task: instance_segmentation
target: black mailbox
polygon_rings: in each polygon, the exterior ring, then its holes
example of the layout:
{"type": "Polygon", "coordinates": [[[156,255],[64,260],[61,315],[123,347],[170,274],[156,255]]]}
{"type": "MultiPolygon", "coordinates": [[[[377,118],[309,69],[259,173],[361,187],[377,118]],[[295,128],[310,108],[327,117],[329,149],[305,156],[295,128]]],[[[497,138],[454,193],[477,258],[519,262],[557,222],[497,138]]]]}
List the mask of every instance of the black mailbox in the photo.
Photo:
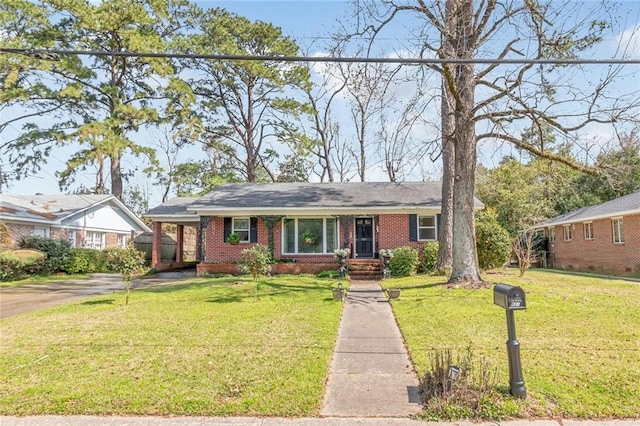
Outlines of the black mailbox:
{"type": "Polygon", "coordinates": [[[525,293],[522,288],[505,284],[496,284],[494,287],[494,304],[502,307],[508,310],[522,310],[526,309],[526,302],[525,293]]]}

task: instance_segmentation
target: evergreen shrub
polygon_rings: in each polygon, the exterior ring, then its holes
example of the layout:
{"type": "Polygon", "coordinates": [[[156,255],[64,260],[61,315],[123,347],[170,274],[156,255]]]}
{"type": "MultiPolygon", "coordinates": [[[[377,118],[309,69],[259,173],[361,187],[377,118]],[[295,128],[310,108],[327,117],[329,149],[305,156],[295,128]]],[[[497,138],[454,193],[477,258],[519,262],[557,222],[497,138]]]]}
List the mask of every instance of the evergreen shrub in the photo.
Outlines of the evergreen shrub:
{"type": "Polygon", "coordinates": [[[21,238],[19,242],[19,247],[22,249],[28,249],[37,250],[46,253],[46,269],[45,273],[52,273],[64,271],[71,251],[71,243],[65,240],[54,239],[38,236],[29,236],[21,238]]]}
{"type": "Polygon", "coordinates": [[[107,271],[106,256],[104,252],[102,251],[86,248],[72,248],[65,267],[66,272],[73,274],[81,274],[105,272],[107,271]]]}
{"type": "Polygon", "coordinates": [[[389,267],[391,271],[391,275],[395,277],[403,276],[416,275],[419,262],[418,251],[412,247],[408,246],[402,246],[394,249],[394,255],[390,261],[389,267]]]}

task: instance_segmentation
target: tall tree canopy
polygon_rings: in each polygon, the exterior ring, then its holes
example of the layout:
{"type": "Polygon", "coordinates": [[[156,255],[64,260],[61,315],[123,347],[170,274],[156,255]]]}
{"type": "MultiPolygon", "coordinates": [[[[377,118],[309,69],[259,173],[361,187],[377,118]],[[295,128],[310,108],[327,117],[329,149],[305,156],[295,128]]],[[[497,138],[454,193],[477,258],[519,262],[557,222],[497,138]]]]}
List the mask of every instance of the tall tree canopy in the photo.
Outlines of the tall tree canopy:
{"type": "MultiPolygon", "coordinates": [[[[157,100],[163,97],[163,91],[174,73],[170,59],[133,57],[61,55],[56,62],[32,64],[16,87],[32,93],[35,87],[45,87],[56,94],[52,96],[59,105],[51,127],[43,128],[39,123],[27,122],[20,136],[3,147],[21,174],[37,171],[54,146],[77,144],[81,147],[73,154],[60,174],[60,186],[69,187],[77,172],[96,166],[95,190],[103,193],[105,189],[104,173],[108,172],[110,180],[110,191],[121,199],[123,194],[123,180],[126,176],[122,161],[127,152],[137,157],[145,156],[154,163],[155,155],[153,150],[132,140],[131,135],[147,126],[156,125],[164,121],[157,100]]],[[[81,0],[64,1],[54,0],[42,0],[37,3],[36,13],[48,16],[49,20],[36,26],[29,41],[32,48],[51,48],[109,52],[131,51],[162,52],[166,50],[169,38],[184,26],[182,20],[190,6],[182,0],[140,1],[110,0],[94,3],[81,0]]],[[[29,2],[16,5],[16,16],[32,17],[34,13],[29,2]]],[[[29,109],[38,108],[37,104],[31,102],[25,105],[29,109]]]]}
{"type": "MultiPolygon", "coordinates": [[[[270,146],[269,141],[274,142],[277,135],[282,140],[292,133],[292,118],[305,111],[306,105],[292,97],[287,90],[300,90],[310,85],[307,67],[282,63],[277,61],[255,61],[195,60],[183,62],[191,77],[187,80],[200,101],[199,110],[204,142],[211,146],[219,143],[231,148],[227,152],[232,153],[238,170],[248,182],[255,182],[265,178],[275,180],[276,176],[269,164],[280,154],[279,147],[270,146]]],[[[183,48],[193,53],[203,54],[296,56],[300,50],[296,43],[283,35],[280,29],[271,24],[259,21],[253,22],[241,16],[217,8],[205,11],[198,17],[198,31],[184,39],[183,48]]]]}

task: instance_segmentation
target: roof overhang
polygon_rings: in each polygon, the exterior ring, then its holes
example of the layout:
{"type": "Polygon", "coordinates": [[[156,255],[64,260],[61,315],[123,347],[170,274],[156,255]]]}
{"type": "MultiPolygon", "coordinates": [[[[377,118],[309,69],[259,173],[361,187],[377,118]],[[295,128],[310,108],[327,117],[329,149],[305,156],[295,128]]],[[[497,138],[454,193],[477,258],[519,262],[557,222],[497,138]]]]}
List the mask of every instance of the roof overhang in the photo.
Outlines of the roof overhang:
{"type": "Polygon", "coordinates": [[[174,224],[191,226],[198,225],[200,220],[199,216],[195,214],[159,214],[157,215],[146,215],[143,217],[151,219],[154,222],[163,222],[170,223],[174,224]]]}
{"type": "Polygon", "coordinates": [[[617,218],[623,216],[640,215],[640,209],[634,209],[632,210],[622,211],[598,215],[582,217],[558,221],[550,223],[545,223],[535,226],[536,229],[567,225],[572,224],[588,222],[596,220],[609,219],[617,218]]]}
{"type": "Polygon", "coordinates": [[[404,208],[400,207],[382,207],[360,208],[349,207],[339,208],[302,208],[296,207],[267,209],[247,208],[212,209],[200,208],[195,211],[198,216],[252,216],[273,215],[292,216],[299,217],[303,216],[314,217],[324,217],[344,215],[359,215],[363,216],[383,214],[401,214],[440,213],[441,209],[440,206],[426,206],[421,208],[411,207],[404,208]]]}
{"type": "Polygon", "coordinates": [[[32,224],[39,224],[49,226],[55,226],[64,227],[60,222],[59,218],[53,220],[42,218],[43,219],[33,218],[28,218],[12,216],[0,215],[0,221],[4,221],[10,223],[14,223],[18,224],[23,223],[31,225],[32,224]]]}

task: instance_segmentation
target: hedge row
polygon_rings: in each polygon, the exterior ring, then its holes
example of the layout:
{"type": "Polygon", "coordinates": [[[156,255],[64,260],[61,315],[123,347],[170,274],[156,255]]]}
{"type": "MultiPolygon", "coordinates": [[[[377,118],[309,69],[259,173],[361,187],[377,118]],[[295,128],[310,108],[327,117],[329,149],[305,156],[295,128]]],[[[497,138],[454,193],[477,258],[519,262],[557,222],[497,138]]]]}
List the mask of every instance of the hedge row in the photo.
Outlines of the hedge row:
{"type": "Polygon", "coordinates": [[[42,274],[46,272],[46,254],[35,250],[16,250],[14,251],[8,251],[0,252],[0,281],[9,281],[18,280],[27,276],[42,274]]]}
{"type": "Polygon", "coordinates": [[[21,239],[19,243],[20,250],[6,251],[0,252],[0,281],[12,281],[35,275],[41,275],[59,272],[66,272],[72,274],[82,274],[108,272],[107,255],[110,249],[103,251],[85,248],[72,248],[69,242],[62,240],[49,239],[44,237],[29,236],[21,239]]]}

